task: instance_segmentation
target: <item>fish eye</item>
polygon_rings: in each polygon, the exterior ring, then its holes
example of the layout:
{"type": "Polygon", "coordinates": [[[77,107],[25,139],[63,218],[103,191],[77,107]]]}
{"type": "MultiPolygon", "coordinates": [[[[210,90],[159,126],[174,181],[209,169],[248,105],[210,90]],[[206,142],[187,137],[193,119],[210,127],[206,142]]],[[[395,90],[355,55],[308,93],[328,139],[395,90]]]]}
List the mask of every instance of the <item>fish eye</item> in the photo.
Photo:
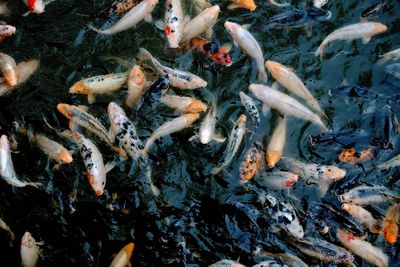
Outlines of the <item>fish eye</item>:
{"type": "Polygon", "coordinates": [[[104,185],[105,185],[105,182],[103,180],[101,184],[104,185]]]}

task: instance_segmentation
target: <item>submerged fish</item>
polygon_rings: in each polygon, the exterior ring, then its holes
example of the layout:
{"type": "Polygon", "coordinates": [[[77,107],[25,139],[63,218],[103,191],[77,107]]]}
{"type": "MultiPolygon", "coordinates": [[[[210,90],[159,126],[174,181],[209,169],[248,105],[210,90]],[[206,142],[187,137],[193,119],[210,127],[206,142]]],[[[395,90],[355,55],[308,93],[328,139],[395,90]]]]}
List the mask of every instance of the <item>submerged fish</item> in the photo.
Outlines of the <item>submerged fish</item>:
{"type": "Polygon", "coordinates": [[[255,179],[258,184],[269,187],[283,190],[292,188],[294,184],[298,181],[298,175],[293,173],[280,171],[276,171],[272,172],[264,172],[255,179]]]}
{"type": "Polygon", "coordinates": [[[382,57],[377,63],[379,64],[383,64],[390,60],[395,60],[400,58],[400,48],[399,48],[392,51],[385,53],[382,57]]]}
{"type": "Polygon", "coordinates": [[[363,11],[361,15],[362,18],[373,18],[378,16],[384,12],[382,11],[389,9],[389,1],[387,0],[380,0],[379,3],[374,4],[370,6],[363,11]]]}
{"type": "Polygon", "coordinates": [[[18,80],[18,76],[17,65],[14,59],[10,56],[6,54],[2,53],[0,53],[0,71],[2,74],[5,80],[10,86],[14,86],[16,85],[18,80]]]}
{"type": "Polygon", "coordinates": [[[151,13],[158,2],[158,0],[143,0],[141,3],[134,7],[127,13],[114,25],[110,28],[106,30],[99,30],[92,26],[88,27],[99,33],[106,34],[115,34],[119,32],[123,31],[136,26],[138,23],[144,19],[145,21],[149,22],[152,20],[151,13]]]}
{"type": "Polygon", "coordinates": [[[6,231],[7,231],[10,236],[11,240],[13,241],[15,237],[14,233],[12,232],[10,228],[6,223],[7,222],[3,221],[0,217],[0,228],[1,228],[6,231]]]}
{"type": "Polygon", "coordinates": [[[26,182],[19,180],[15,171],[14,168],[11,156],[10,145],[8,139],[6,135],[2,135],[0,139],[0,175],[7,183],[16,187],[20,187],[31,186],[38,188],[41,184],[42,183],[34,182],[26,182]]]}
{"type": "Polygon", "coordinates": [[[233,129],[232,129],[228,139],[228,143],[224,153],[224,158],[222,163],[221,166],[213,168],[211,172],[212,174],[216,174],[223,170],[224,168],[225,167],[229,165],[236,153],[243,139],[245,133],[246,127],[246,116],[243,114],[241,114],[234,124],[233,129]]]}
{"type": "Polygon", "coordinates": [[[81,80],[76,83],[70,88],[69,92],[73,94],[80,94],[87,95],[88,100],[89,104],[94,103],[95,99],[95,95],[100,94],[110,93],[114,91],[119,89],[127,84],[128,78],[128,74],[127,72],[121,73],[102,75],[95,76],[91,77],[81,80]]]}
{"type": "Polygon", "coordinates": [[[309,121],[319,126],[323,131],[327,131],[326,127],[319,117],[304,106],[301,103],[287,95],[271,88],[267,86],[259,84],[251,84],[249,87],[250,91],[260,100],[266,105],[277,110],[284,115],[293,116],[297,118],[309,121]]]}
{"type": "Polygon", "coordinates": [[[196,37],[191,40],[191,47],[202,54],[205,55],[214,62],[222,65],[229,66],[233,63],[232,62],[229,54],[227,50],[217,42],[208,40],[206,39],[196,37]]]}
{"type": "Polygon", "coordinates": [[[368,43],[372,36],[385,32],[388,27],[380,23],[372,22],[361,22],[345,26],[336,30],[327,36],[323,41],[315,53],[315,57],[319,55],[322,57],[325,47],[331,42],[335,40],[353,40],[357,39],[362,38],[364,43],[368,43]]]}
{"type": "Polygon", "coordinates": [[[272,258],[277,259],[281,262],[288,265],[288,266],[299,267],[308,267],[308,265],[301,260],[301,259],[294,255],[289,253],[274,253],[263,251],[256,251],[255,254],[257,255],[259,254],[263,256],[274,257],[272,258]]]}
{"type": "Polygon", "coordinates": [[[150,87],[139,101],[137,105],[136,112],[137,114],[141,112],[145,106],[150,106],[155,103],[160,101],[163,96],[165,95],[169,88],[170,80],[168,76],[169,75],[165,75],[167,76],[161,77],[150,86],[150,87]]]}
{"type": "Polygon", "coordinates": [[[29,13],[33,13],[40,14],[44,12],[45,6],[45,1],[43,0],[23,0],[24,2],[27,6],[29,10],[29,13]]]}
{"type": "Polygon", "coordinates": [[[310,237],[307,237],[299,240],[294,240],[291,244],[297,248],[303,253],[307,255],[318,259],[326,263],[330,262],[337,264],[346,264],[351,265],[355,257],[347,250],[328,242],[324,240],[310,237]]]}
{"type": "Polygon", "coordinates": [[[338,197],[340,202],[345,203],[350,203],[358,205],[366,205],[372,203],[378,203],[390,201],[400,201],[400,195],[398,192],[392,191],[387,188],[383,186],[370,186],[362,185],[357,187],[356,187],[343,194],[338,197]]]}
{"type": "Polygon", "coordinates": [[[207,110],[207,106],[202,102],[201,101],[194,98],[174,95],[168,95],[166,94],[160,98],[161,103],[162,103],[169,107],[176,110],[182,114],[189,113],[197,113],[204,112],[207,110]]]}
{"type": "Polygon", "coordinates": [[[226,259],[224,259],[208,266],[209,267],[245,267],[245,266],[235,261],[230,260],[226,259]]]}
{"type": "Polygon", "coordinates": [[[360,163],[369,159],[370,161],[373,157],[371,152],[371,148],[358,152],[353,148],[349,148],[351,149],[345,149],[340,153],[338,157],[341,162],[349,163],[352,164],[356,164],[360,163]]]}
{"type": "Polygon", "coordinates": [[[110,265],[110,267],[120,267],[131,266],[130,260],[134,249],[134,243],[131,242],[122,248],[114,258],[110,265]]]}
{"type": "Polygon", "coordinates": [[[256,147],[258,146],[253,146],[249,149],[248,149],[245,155],[244,159],[240,165],[240,178],[243,180],[247,181],[252,179],[264,165],[265,164],[264,159],[264,154],[261,150],[256,147]]]}
{"type": "Polygon", "coordinates": [[[242,91],[240,91],[239,94],[241,101],[242,105],[244,106],[246,110],[249,114],[253,124],[255,127],[256,129],[260,124],[260,116],[257,108],[255,103],[253,99],[247,95],[242,91]]]}
{"type": "Polygon", "coordinates": [[[182,7],[181,0],[166,0],[166,4],[165,17],[164,19],[165,23],[165,33],[167,37],[170,48],[178,48],[182,37],[183,30],[184,24],[183,19],[183,12],[182,7]]]}
{"type": "Polygon", "coordinates": [[[315,8],[319,8],[319,9],[328,3],[328,0],[313,0],[313,5],[315,8]]]}
{"type": "Polygon", "coordinates": [[[250,10],[250,11],[254,11],[257,7],[257,6],[254,1],[255,0],[231,0],[233,3],[228,6],[228,9],[244,8],[250,10]]]}
{"type": "Polygon", "coordinates": [[[36,242],[32,235],[28,232],[25,232],[21,240],[20,252],[21,258],[21,265],[24,267],[35,267],[37,264],[38,259],[40,254],[40,250],[39,245],[43,244],[43,242],[36,242]]]}
{"type": "Polygon", "coordinates": [[[286,117],[282,117],[279,121],[271,137],[266,153],[266,160],[269,168],[274,168],[275,166],[279,161],[283,153],[283,149],[285,145],[286,141],[286,129],[287,121],[286,117]]]}
{"type": "Polygon", "coordinates": [[[385,71],[391,75],[398,79],[400,79],[400,63],[396,63],[389,65],[385,67],[385,71]]]}
{"type": "Polygon", "coordinates": [[[366,226],[372,233],[379,233],[380,229],[378,220],[375,219],[369,211],[360,206],[348,203],[344,203],[343,205],[342,203],[342,209],[346,211],[350,214],[359,222],[366,226]]]}
{"type": "Polygon", "coordinates": [[[16,68],[18,76],[16,84],[13,86],[9,85],[8,83],[4,82],[0,84],[0,96],[10,93],[14,90],[20,85],[27,81],[37,70],[39,66],[39,61],[37,60],[31,60],[27,61],[24,61],[19,63],[16,68]]]}
{"type": "Polygon", "coordinates": [[[168,76],[170,81],[171,86],[181,89],[194,89],[207,86],[207,82],[201,78],[189,72],[174,69],[164,66],[150,54],[150,52],[143,48],[140,48],[137,57],[139,62],[150,61],[152,65],[155,69],[158,74],[162,76],[168,76]]]}
{"type": "Polygon", "coordinates": [[[330,19],[332,15],[330,11],[328,11],[318,8],[311,8],[309,9],[296,9],[282,13],[272,17],[265,25],[267,30],[268,29],[274,28],[278,29],[290,27],[303,27],[307,25],[312,25],[316,23],[326,22],[330,19]]]}
{"type": "Polygon", "coordinates": [[[45,136],[40,134],[31,134],[32,141],[36,144],[37,147],[41,150],[50,158],[54,160],[59,164],[68,164],[72,162],[73,160],[71,153],[63,146],[57,142],[53,140],[52,140],[45,136]]]}
{"type": "Polygon", "coordinates": [[[231,22],[227,21],[223,24],[228,32],[229,32],[233,39],[235,44],[241,47],[241,48],[246,54],[255,59],[257,65],[258,71],[258,80],[263,83],[266,83],[268,80],[268,76],[265,69],[264,64],[264,58],[263,53],[260,46],[257,41],[251,33],[242,26],[238,24],[231,22]]]}
{"type": "Polygon", "coordinates": [[[379,165],[378,164],[378,168],[382,170],[392,168],[399,166],[400,166],[400,154],[383,163],[379,165]]]}
{"type": "Polygon", "coordinates": [[[352,252],[360,257],[366,261],[377,266],[382,267],[388,267],[389,257],[380,249],[371,245],[371,244],[359,237],[354,236],[353,234],[347,231],[339,229],[336,234],[336,236],[342,243],[342,244],[352,252]]]}
{"type": "Polygon", "coordinates": [[[147,89],[146,84],[146,80],[144,75],[139,65],[135,65],[132,69],[129,75],[127,84],[128,86],[127,98],[125,102],[124,107],[128,110],[132,110],[133,108],[138,102],[145,93],[147,89]]]}
{"type": "Polygon", "coordinates": [[[4,24],[0,24],[0,41],[1,41],[9,37],[10,37],[15,34],[16,30],[17,29],[13,26],[4,24]]]}
{"type": "Polygon", "coordinates": [[[398,227],[400,216],[400,204],[394,204],[388,208],[385,214],[385,218],[383,219],[382,226],[382,233],[385,239],[388,243],[392,245],[396,243],[399,231],[399,225],[398,227]]]}

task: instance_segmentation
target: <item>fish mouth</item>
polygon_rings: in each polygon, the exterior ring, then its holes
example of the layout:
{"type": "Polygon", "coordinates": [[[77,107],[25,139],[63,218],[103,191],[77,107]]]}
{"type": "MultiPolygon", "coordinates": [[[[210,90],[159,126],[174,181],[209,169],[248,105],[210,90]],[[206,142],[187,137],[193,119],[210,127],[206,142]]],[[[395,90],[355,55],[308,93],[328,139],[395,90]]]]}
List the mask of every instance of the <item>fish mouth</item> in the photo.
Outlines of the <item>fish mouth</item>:
{"type": "Polygon", "coordinates": [[[101,196],[103,194],[103,190],[97,190],[95,191],[96,195],[97,196],[101,196]]]}

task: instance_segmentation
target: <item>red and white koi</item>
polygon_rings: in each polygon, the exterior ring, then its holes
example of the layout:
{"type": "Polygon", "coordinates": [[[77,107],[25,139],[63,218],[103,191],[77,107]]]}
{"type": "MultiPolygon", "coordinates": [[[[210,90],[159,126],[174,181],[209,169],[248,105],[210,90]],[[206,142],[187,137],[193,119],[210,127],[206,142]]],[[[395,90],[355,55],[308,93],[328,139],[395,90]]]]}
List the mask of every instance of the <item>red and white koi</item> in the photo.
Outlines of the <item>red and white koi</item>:
{"type": "Polygon", "coordinates": [[[399,231],[399,225],[398,227],[400,216],[400,204],[394,204],[388,208],[385,214],[385,218],[383,219],[382,226],[382,233],[385,239],[388,243],[392,245],[396,243],[399,231]]]}
{"type": "Polygon", "coordinates": [[[218,167],[213,168],[211,171],[212,174],[217,174],[222,171],[225,167],[229,165],[234,157],[239,148],[244,136],[246,129],[246,123],[247,117],[243,114],[241,114],[234,124],[234,125],[231,131],[228,139],[228,143],[224,153],[224,158],[222,164],[218,167]]]}
{"type": "Polygon", "coordinates": [[[147,154],[150,148],[155,141],[159,138],[179,131],[192,125],[194,121],[198,119],[200,115],[197,113],[189,113],[181,116],[170,121],[166,122],[162,125],[155,131],[152,134],[148,140],[143,150],[144,153],[147,154]]]}
{"type": "Polygon", "coordinates": [[[336,30],[327,36],[323,41],[315,53],[315,57],[316,56],[320,55],[321,59],[326,46],[331,42],[335,40],[349,40],[349,41],[361,38],[363,39],[363,43],[365,44],[369,42],[372,36],[385,32],[388,27],[380,23],[372,22],[361,22],[345,26],[336,30]]]}
{"type": "Polygon", "coordinates": [[[129,75],[128,82],[128,87],[127,98],[125,102],[124,107],[128,110],[132,110],[134,106],[138,103],[139,99],[145,94],[148,88],[147,89],[146,83],[146,79],[139,65],[135,65],[132,69],[129,75]]]}
{"type": "Polygon", "coordinates": [[[8,83],[4,82],[0,84],[0,96],[10,93],[14,90],[20,85],[27,81],[37,70],[39,66],[39,61],[37,60],[31,60],[27,61],[24,61],[19,63],[16,68],[17,72],[17,76],[18,76],[16,85],[14,86],[9,85],[8,83]]]}
{"type": "Polygon", "coordinates": [[[292,188],[294,184],[298,181],[298,175],[290,172],[276,171],[270,173],[269,172],[265,172],[261,174],[259,178],[255,179],[259,184],[278,189],[282,189],[283,190],[292,188]]]}
{"type": "Polygon", "coordinates": [[[286,129],[287,121],[286,117],[282,117],[279,121],[271,137],[266,153],[266,160],[269,168],[274,168],[275,166],[279,161],[283,153],[283,149],[285,145],[286,141],[286,129]]]}
{"type": "Polygon", "coordinates": [[[209,33],[206,35],[211,36],[212,27],[216,24],[220,10],[219,4],[208,8],[204,10],[194,18],[185,24],[182,35],[181,43],[184,44],[188,43],[194,38],[199,36],[204,33],[209,33]]]}
{"type": "Polygon", "coordinates": [[[45,5],[44,0],[24,0],[24,2],[27,6],[29,10],[29,13],[33,13],[40,14],[44,12],[45,10],[45,5]]]}
{"type": "Polygon", "coordinates": [[[263,53],[260,46],[257,41],[251,33],[244,27],[238,24],[232,22],[226,21],[224,25],[226,29],[232,37],[235,45],[240,47],[244,52],[255,60],[257,64],[258,72],[258,80],[263,83],[266,83],[268,80],[268,76],[265,69],[264,64],[264,58],[263,53]]]}
{"type": "Polygon", "coordinates": [[[114,91],[119,89],[127,84],[128,78],[128,72],[120,73],[94,76],[79,81],[74,84],[68,91],[72,94],[78,94],[87,95],[88,100],[89,104],[94,103],[95,99],[95,95],[99,94],[103,94],[110,93],[114,91]]]}
{"type": "Polygon", "coordinates": [[[350,232],[343,230],[339,229],[336,234],[336,236],[342,243],[346,248],[366,261],[376,266],[383,267],[388,267],[389,257],[379,248],[372,246],[369,242],[365,241],[362,237],[356,237],[350,232]]]}
{"type": "Polygon", "coordinates": [[[379,221],[374,218],[371,213],[362,207],[360,206],[348,203],[344,203],[343,205],[342,203],[342,209],[346,211],[359,222],[361,223],[368,228],[371,233],[378,233],[380,232],[379,221]]]}
{"type": "Polygon", "coordinates": [[[9,37],[10,37],[15,34],[16,30],[17,29],[13,26],[4,24],[0,24],[0,41],[1,41],[9,37]]]}
{"type": "Polygon", "coordinates": [[[105,30],[100,30],[92,26],[88,27],[99,33],[110,35],[115,34],[128,29],[136,26],[140,21],[144,20],[147,22],[151,22],[152,20],[151,14],[155,6],[158,2],[158,0],[143,0],[142,2],[134,7],[127,13],[114,25],[110,28],[105,30]]]}
{"type": "Polygon", "coordinates": [[[274,78],[276,80],[283,86],[289,90],[289,91],[298,96],[306,101],[306,103],[320,115],[325,116],[324,112],[321,109],[317,101],[310,92],[305,86],[304,84],[293,71],[293,70],[279,63],[274,61],[268,60],[265,65],[274,78]]]}
{"type": "Polygon", "coordinates": [[[178,48],[181,40],[184,26],[183,19],[183,12],[182,7],[181,0],[166,0],[166,8],[164,22],[165,20],[165,33],[167,37],[170,48],[178,48]]]}
{"type": "Polygon", "coordinates": [[[262,84],[251,84],[249,87],[250,91],[254,94],[254,96],[263,102],[267,106],[277,110],[284,115],[293,116],[300,119],[304,120],[309,121],[317,125],[324,131],[328,130],[322,121],[319,116],[310,111],[309,109],[293,98],[287,95],[262,84]]]}
{"type": "Polygon", "coordinates": [[[222,46],[217,42],[212,41],[205,39],[197,37],[196,37],[191,40],[191,47],[193,48],[200,53],[206,56],[214,62],[225,66],[230,66],[232,63],[228,50],[223,46],[222,46]]]}
{"type": "Polygon", "coordinates": [[[0,139],[0,175],[7,183],[16,187],[20,187],[31,186],[38,188],[41,184],[42,183],[34,182],[27,182],[19,180],[15,171],[14,168],[11,156],[10,145],[10,144],[6,135],[2,135],[0,139]]]}
{"type": "Polygon", "coordinates": [[[207,85],[207,82],[201,78],[189,72],[174,69],[164,66],[156,59],[150,54],[150,52],[143,48],[140,48],[137,57],[138,61],[141,63],[145,61],[149,61],[155,69],[160,76],[168,75],[170,81],[170,85],[177,88],[182,89],[194,89],[208,86],[207,85]]]}
{"type": "Polygon", "coordinates": [[[201,101],[194,98],[175,95],[169,95],[165,94],[165,95],[161,97],[160,101],[168,107],[176,110],[182,114],[191,113],[197,113],[204,112],[207,110],[207,106],[201,101]]]}
{"type": "Polygon", "coordinates": [[[6,54],[2,53],[0,53],[0,71],[2,74],[5,80],[10,86],[14,86],[17,84],[18,78],[17,65],[14,59],[10,56],[6,54]]]}
{"type": "Polygon", "coordinates": [[[42,242],[36,242],[32,235],[28,232],[25,232],[21,240],[20,252],[21,258],[21,265],[24,267],[34,267],[38,264],[37,263],[40,253],[41,249],[40,251],[39,245],[45,244],[42,242]]]}
{"type": "Polygon", "coordinates": [[[122,248],[114,258],[110,265],[110,267],[131,267],[130,259],[131,259],[134,248],[134,243],[131,242],[122,248]]]}

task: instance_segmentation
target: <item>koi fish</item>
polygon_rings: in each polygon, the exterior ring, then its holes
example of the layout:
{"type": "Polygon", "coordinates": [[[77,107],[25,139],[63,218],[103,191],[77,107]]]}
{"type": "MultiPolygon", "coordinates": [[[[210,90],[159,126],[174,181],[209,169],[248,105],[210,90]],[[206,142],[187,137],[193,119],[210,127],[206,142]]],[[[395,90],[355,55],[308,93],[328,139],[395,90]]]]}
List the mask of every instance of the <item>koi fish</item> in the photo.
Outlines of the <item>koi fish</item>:
{"type": "Polygon", "coordinates": [[[328,130],[324,124],[319,117],[304,106],[301,103],[287,95],[271,88],[267,86],[259,84],[251,84],[249,87],[250,91],[254,94],[255,97],[262,101],[265,105],[275,109],[284,115],[293,116],[300,119],[304,120],[309,121],[317,125],[324,131],[328,130]]]}
{"type": "Polygon", "coordinates": [[[225,66],[230,66],[232,63],[230,56],[227,50],[227,49],[222,46],[217,42],[197,37],[196,37],[191,40],[191,47],[193,48],[200,53],[207,56],[210,59],[214,62],[225,66]]]}
{"type": "Polygon", "coordinates": [[[10,25],[0,24],[0,41],[1,41],[9,37],[10,37],[15,34],[16,30],[16,28],[15,27],[10,25]]]}
{"type": "Polygon", "coordinates": [[[399,222],[400,212],[400,204],[394,204],[388,208],[385,214],[385,217],[382,224],[382,233],[385,239],[388,243],[392,245],[396,243],[399,231],[399,225],[398,227],[399,222]]]}
{"type": "Polygon", "coordinates": [[[95,99],[95,95],[99,94],[103,94],[110,93],[121,88],[121,87],[125,86],[128,80],[128,74],[127,72],[121,73],[102,75],[95,76],[84,79],[77,82],[68,90],[72,94],[78,94],[87,95],[88,100],[89,104],[94,103],[95,99]]]}
{"type": "Polygon", "coordinates": [[[392,51],[385,53],[380,60],[378,60],[377,64],[383,64],[387,62],[388,61],[392,60],[396,60],[400,58],[400,48],[399,48],[392,51]]]}
{"type": "Polygon", "coordinates": [[[17,84],[18,78],[17,65],[14,59],[10,56],[6,54],[2,53],[0,53],[0,71],[3,75],[5,80],[10,86],[14,86],[17,84]]]}
{"type": "Polygon", "coordinates": [[[37,263],[40,254],[40,250],[39,245],[43,245],[43,242],[36,242],[32,235],[28,232],[25,232],[21,240],[21,245],[20,249],[21,261],[22,259],[21,265],[24,267],[35,267],[37,263]]]}
{"type": "Polygon", "coordinates": [[[110,35],[115,34],[128,29],[136,26],[140,21],[144,20],[147,22],[151,22],[152,20],[151,14],[155,6],[158,2],[158,0],[143,0],[142,2],[134,7],[127,13],[114,25],[110,28],[106,30],[101,30],[94,27],[90,25],[89,28],[99,33],[110,35]]]}
{"type": "Polygon", "coordinates": [[[240,179],[247,181],[251,180],[258,172],[264,165],[265,163],[263,158],[264,158],[263,152],[260,150],[255,146],[254,146],[249,149],[246,151],[244,159],[240,165],[240,179]]]}
{"type": "Polygon", "coordinates": [[[167,74],[166,76],[162,77],[161,77],[151,85],[149,89],[143,96],[139,101],[139,102],[136,109],[136,114],[137,114],[146,106],[150,106],[154,103],[159,102],[162,96],[165,95],[169,88],[170,79],[169,78],[167,74]]]}
{"type": "Polygon", "coordinates": [[[112,14],[122,14],[130,10],[135,6],[139,4],[142,0],[119,0],[115,1],[110,9],[109,13],[112,14]]]}
{"type": "Polygon", "coordinates": [[[390,190],[383,186],[368,186],[362,185],[357,187],[356,187],[347,192],[343,194],[338,196],[339,201],[343,203],[350,203],[358,205],[366,205],[372,203],[378,203],[390,201],[399,201],[400,197],[399,193],[390,190]]]}
{"type": "Polygon", "coordinates": [[[280,171],[275,171],[277,172],[270,172],[272,173],[266,172],[262,173],[256,180],[257,183],[263,186],[265,186],[283,190],[292,188],[294,184],[298,181],[298,175],[293,173],[280,171]]]}
{"type": "Polygon", "coordinates": [[[162,125],[155,131],[152,134],[148,140],[143,150],[144,155],[145,154],[146,156],[152,144],[160,137],[174,133],[188,127],[193,124],[193,122],[197,120],[199,118],[199,114],[198,113],[192,114],[194,113],[188,113],[190,114],[185,114],[181,116],[170,121],[166,122],[162,125]]]}
{"type": "Polygon", "coordinates": [[[183,20],[183,13],[182,9],[181,0],[166,0],[166,8],[164,22],[165,20],[165,31],[168,41],[170,48],[178,48],[182,37],[183,29],[184,25],[183,20]]]}
{"type": "Polygon", "coordinates": [[[315,53],[315,57],[316,56],[320,55],[322,59],[323,52],[326,46],[331,42],[335,40],[353,40],[361,38],[363,39],[363,43],[365,44],[369,42],[372,36],[385,32],[388,27],[380,23],[372,22],[362,22],[349,25],[348,25],[336,30],[327,36],[323,41],[315,53]]]}
{"type": "Polygon", "coordinates": [[[289,265],[287,266],[304,267],[310,267],[305,263],[301,260],[301,259],[294,255],[289,253],[274,253],[263,251],[259,251],[259,247],[257,251],[255,251],[256,256],[257,255],[260,254],[260,255],[264,256],[272,257],[279,260],[281,262],[282,262],[289,265]]]}
{"type": "Polygon", "coordinates": [[[31,186],[37,188],[42,185],[40,184],[42,183],[34,182],[27,182],[19,180],[15,171],[14,168],[11,156],[10,145],[6,135],[2,135],[0,139],[0,175],[7,183],[16,187],[20,187],[31,186]]]}
{"type": "Polygon", "coordinates": [[[230,260],[226,259],[224,259],[208,266],[209,267],[245,267],[245,266],[235,261],[230,260]]]}
{"type": "Polygon", "coordinates": [[[362,18],[366,19],[379,16],[384,10],[389,9],[389,1],[383,0],[382,0],[378,3],[371,6],[370,6],[363,11],[361,15],[362,18]]]}
{"type": "Polygon", "coordinates": [[[342,209],[346,211],[359,222],[369,229],[371,233],[379,233],[380,231],[379,222],[373,217],[371,213],[362,207],[360,206],[348,203],[344,203],[343,205],[342,203],[342,209]]]}
{"type": "Polygon", "coordinates": [[[286,265],[282,265],[275,261],[263,261],[257,264],[252,266],[253,267],[289,267],[286,265]]]}
{"type": "Polygon", "coordinates": [[[146,80],[144,75],[139,65],[135,65],[132,69],[129,75],[128,82],[128,87],[127,98],[125,102],[124,107],[129,110],[133,110],[132,109],[138,102],[145,93],[147,91],[146,84],[146,80]]]}
{"type": "Polygon", "coordinates": [[[252,13],[257,7],[257,6],[254,1],[255,0],[231,0],[233,3],[228,6],[228,9],[244,8],[250,10],[252,13]]]}
{"type": "Polygon", "coordinates": [[[39,66],[39,61],[37,60],[29,60],[31,61],[27,61],[21,62],[19,63],[16,68],[18,76],[17,82],[15,86],[12,86],[7,83],[1,83],[0,86],[0,96],[10,93],[14,90],[20,85],[27,81],[37,70],[39,66]]]}
{"type": "Polygon", "coordinates": [[[260,115],[257,108],[255,103],[253,99],[247,95],[242,91],[240,91],[239,94],[241,101],[242,105],[244,106],[246,110],[249,114],[253,124],[255,127],[256,129],[260,124],[260,115]]]}
{"type": "Polygon", "coordinates": [[[371,160],[373,157],[372,158],[371,148],[358,152],[353,148],[349,148],[351,149],[346,149],[341,152],[338,157],[341,162],[349,163],[352,164],[356,164],[360,163],[369,159],[371,160]]]}
{"type": "Polygon", "coordinates": [[[287,121],[286,117],[280,119],[278,124],[275,129],[270,140],[270,142],[267,149],[266,155],[266,159],[269,168],[274,168],[280,159],[282,155],[284,146],[286,142],[286,127],[287,121]]]}
{"type": "Polygon", "coordinates": [[[303,253],[307,255],[318,259],[326,263],[330,262],[337,264],[346,264],[351,265],[354,260],[354,256],[350,252],[345,249],[328,242],[324,240],[310,237],[305,238],[296,240],[290,243],[298,249],[303,253]]]}
{"type": "Polygon", "coordinates": [[[313,5],[315,8],[319,8],[319,9],[321,8],[328,3],[328,0],[313,0],[313,5]]]}
{"type": "Polygon", "coordinates": [[[3,221],[0,217],[0,228],[1,228],[7,232],[9,233],[7,234],[9,234],[12,241],[14,240],[15,236],[13,232],[12,232],[10,228],[6,223],[7,222],[3,221]]]}
{"type": "Polygon", "coordinates": [[[194,89],[207,86],[207,82],[202,79],[196,75],[189,72],[174,69],[164,66],[150,54],[150,52],[143,48],[140,48],[138,53],[137,58],[139,62],[149,61],[153,66],[158,74],[162,76],[169,76],[171,86],[181,89],[194,89]]]}
{"type": "Polygon", "coordinates": [[[106,144],[114,151],[122,157],[126,159],[126,153],[121,149],[113,145],[113,141],[105,127],[101,123],[101,122],[92,115],[87,112],[78,106],[61,103],[57,105],[57,110],[65,117],[69,120],[69,127],[73,132],[78,125],[84,128],[89,132],[95,135],[102,141],[106,144]]]}
{"type": "Polygon", "coordinates": [[[181,42],[183,44],[189,43],[192,39],[199,36],[204,33],[206,33],[208,37],[211,37],[211,32],[213,27],[216,23],[220,12],[220,8],[219,5],[215,5],[205,9],[199,14],[191,20],[186,23],[183,29],[182,37],[181,42]]]}
{"type": "Polygon", "coordinates": [[[181,113],[181,114],[192,113],[197,113],[204,112],[207,110],[207,106],[202,102],[201,101],[194,98],[189,97],[185,97],[174,95],[165,95],[160,98],[161,102],[162,103],[170,108],[174,109],[181,113]]]}
{"type": "Polygon", "coordinates": [[[283,86],[291,92],[296,95],[305,100],[307,104],[319,114],[319,115],[326,116],[320,107],[317,101],[310,92],[305,86],[304,84],[293,71],[289,68],[279,63],[274,61],[268,60],[265,65],[274,78],[276,80],[283,86]]]}
{"type": "Polygon", "coordinates": [[[24,0],[24,2],[27,6],[29,10],[29,13],[33,13],[40,14],[44,12],[45,8],[45,4],[43,0],[24,0]]]}
{"type": "Polygon", "coordinates": [[[132,255],[134,248],[134,243],[131,242],[122,248],[114,258],[110,265],[110,267],[120,267],[131,266],[130,259],[132,255]]]}
{"type": "Polygon", "coordinates": [[[363,240],[362,238],[354,236],[351,232],[339,229],[336,234],[336,237],[341,241],[344,246],[352,252],[366,261],[374,265],[381,267],[388,267],[389,257],[380,249],[371,245],[369,242],[363,240]]]}
{"type": "Polygon", "coordinates": [[[400,154],[391,159],[379,165],[378,166],[379,169],[382,170],[391,168],[396,167],[400,165],[400,154]]]}
{"type": "Polygon", "coordinates": [[[224,167],[228,166],[232,160],[236,153],[243,139],[245,133],[246,127],[246,123],[247,117],[243,114],[241,114],[234,124],[234,125],[231,131],[228,139],[228,143],[224,153],[224,158],[222,163],[221,166],[213,168],[211,171],[212,174],[217,174],[224,169],[224,167]]]}
{"type": "Polygon", "coordinates": [[[264,65],[264,58],[262,50],[257,41],[252,34],[243,27],[238,24],[231,22],[227,21],[223,24],[232,37],[236,46],[240,46],[240,47],[244,52],[255,60],[257,64],[258,72],[258,80],[263,83],[266,83],[268,80],[268,76],[265,70],[264,65]]]}

